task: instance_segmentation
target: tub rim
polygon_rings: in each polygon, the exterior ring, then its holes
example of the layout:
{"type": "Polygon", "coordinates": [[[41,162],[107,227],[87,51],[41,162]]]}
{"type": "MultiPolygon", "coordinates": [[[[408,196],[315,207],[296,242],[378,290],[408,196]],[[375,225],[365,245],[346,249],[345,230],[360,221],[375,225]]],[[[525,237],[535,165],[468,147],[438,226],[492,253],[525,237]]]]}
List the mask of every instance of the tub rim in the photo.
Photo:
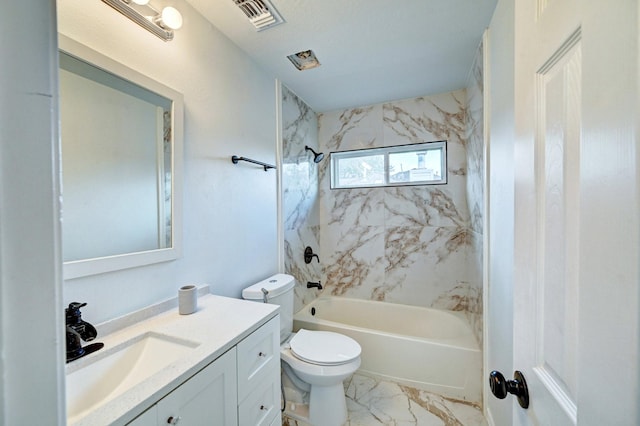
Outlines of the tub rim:
{"type": "Polygon", "coordinates": [[[336,296],[320,296],[307,304],[293,315],[294,325],[296,321],[301,322],[305,321],[320,324],[324,324],[338,328],[347,328],[356,331],[373,333],[392,338],[401,338],[416,342],[427,342],[435,345],[476,352],[480,351],[480,345],[476,340],[468,320],[463,312],[428,307],[424,307],[399,303],[378,301],[336,296]],[[310,313],[313,304],[320,300],[327,300],[330,299],[341,299],[349,301],[355,301],[359,303],[384,304],[391,304],[400,306],[414,310],[432,310],[452,316],[462,321],[467,328],[468,333],[464,335],[464,339],[458,338],[428,338],[401,333],[378,330],[374,328],[363,327],[316,317],[310,313]],[[461,340],[468,341],[468,344],[461,343],[461,340]]]}

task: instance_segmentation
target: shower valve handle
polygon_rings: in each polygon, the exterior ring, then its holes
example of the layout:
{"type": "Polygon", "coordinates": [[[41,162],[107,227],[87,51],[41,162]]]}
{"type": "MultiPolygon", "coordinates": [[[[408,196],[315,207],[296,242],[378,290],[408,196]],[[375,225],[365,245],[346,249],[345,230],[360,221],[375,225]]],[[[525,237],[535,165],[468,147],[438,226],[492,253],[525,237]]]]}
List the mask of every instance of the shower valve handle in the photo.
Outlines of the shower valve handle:
{"type": "Polygon", "coordinates": [[[320,262],[318,254],[314,254],[312,249],[309,245],[305,248],[304,255],[304,260],[306,264],[312,263],[311,262],[314,256],[317,260],[319,264],[320,262]]]}

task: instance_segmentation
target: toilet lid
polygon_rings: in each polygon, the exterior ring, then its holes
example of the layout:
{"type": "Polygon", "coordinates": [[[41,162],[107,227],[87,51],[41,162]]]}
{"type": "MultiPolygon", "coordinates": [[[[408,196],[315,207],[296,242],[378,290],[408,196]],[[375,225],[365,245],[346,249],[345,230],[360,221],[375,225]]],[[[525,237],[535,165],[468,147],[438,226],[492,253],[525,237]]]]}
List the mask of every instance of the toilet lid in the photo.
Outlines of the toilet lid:
{"type": "Polygon", "coordinates": [[[312,331],[300,329],[290,341],[291,352],[300,359],[307,362],[320,365],[337,365],[344,364],[353,360],[359,356],[361,352],[361,347],[356,341],[349,337],[341,334],[325,331],[312,331]]]}

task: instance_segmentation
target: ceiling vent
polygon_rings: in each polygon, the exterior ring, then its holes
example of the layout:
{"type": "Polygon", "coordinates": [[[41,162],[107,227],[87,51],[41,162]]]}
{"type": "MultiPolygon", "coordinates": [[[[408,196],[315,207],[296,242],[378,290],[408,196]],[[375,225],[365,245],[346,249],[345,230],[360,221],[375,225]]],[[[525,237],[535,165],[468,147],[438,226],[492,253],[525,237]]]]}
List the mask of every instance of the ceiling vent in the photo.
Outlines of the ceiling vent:
{"type": "Polygon", "coordinates": [[[287,57],[293,64],[298,70],[306,70],[311,69],[317,67],[321,65],[318,60],[315,54],[311,49],[306,51],[302,51],[288,56],[287,57]]]}
{"type": "Polygon", "coordinates": [[[284,21],[273,5],[268,0],[234,0],[235,4],[239,7],[249,20],[253,24],[257,31],[261,31],[283,23],[284,21]]]}

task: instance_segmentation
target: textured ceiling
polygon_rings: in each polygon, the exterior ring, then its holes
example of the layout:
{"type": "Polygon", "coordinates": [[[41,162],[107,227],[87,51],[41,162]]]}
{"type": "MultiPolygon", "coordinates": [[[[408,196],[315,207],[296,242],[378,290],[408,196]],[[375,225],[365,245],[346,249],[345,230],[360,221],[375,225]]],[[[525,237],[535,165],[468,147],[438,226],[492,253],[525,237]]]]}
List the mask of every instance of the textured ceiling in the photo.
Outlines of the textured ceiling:
{"type": "Polygon", "coordinates": [[[258,33],[232,0],[187,0],[216,27],[247,53],[262,67],[272,73],[316,111],[320,112],[444,92],[464,87],[475,51],[488,24],[497,0],[271,0],[286,22],[258,33]],[[322,66],[301,72],[296,69],[285,56],[309,49],[314,50],[322,66]]]}

